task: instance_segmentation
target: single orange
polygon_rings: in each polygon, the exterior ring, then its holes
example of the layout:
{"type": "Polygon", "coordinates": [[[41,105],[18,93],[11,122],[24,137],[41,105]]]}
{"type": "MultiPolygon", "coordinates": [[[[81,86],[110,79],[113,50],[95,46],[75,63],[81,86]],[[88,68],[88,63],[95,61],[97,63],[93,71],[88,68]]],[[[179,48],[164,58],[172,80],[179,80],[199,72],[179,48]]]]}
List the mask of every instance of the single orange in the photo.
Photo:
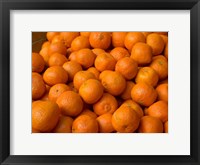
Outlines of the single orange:
{"type": "Polygon", "coordinates": [[[39,53],[43,58],[45,62],[45,66],[48,66],[49,55],[48,52],[48,47],[46,47],[42,48],[39,52],[39,53]]]}
{"type": "Polygon", "coordinates": [[[113,47],[125,47],[124,42],[127,32],[112,32],[112,43],[113,47]]]}
{"type": "Polygon", "coordinates": [[[43,58],[40,54],[36,53],[33,52],[32,55],[32,72],[38,72],[39,73],[43,71],[45,66],[45,62],[43,58]]]}
{"type": "Polygon", "coordinates": [[[62,54],[66,56],[67,50],[64,44],[63,44],[59,42],[57,43],[51,43],[48,48],[48,55],[50,56],[54,53],[58,53],[62,54]]]}
{"type": "Polygon", "coordinates": [[[83,36],[79,36],[77,37],[72,41],[71,46],[71,50],[73,51],[77,51],[81,49],[88,48],[90,48],[90,45],[88,37],[83,36]]]}
{"type": "Polygon", "coordinates": [[[48,62],[49,66],[49,67],[54,66],[61,66],[66,62],[68,61],[66,57],[67,56],[62,55],[64,54],[57,53],[53,53],[49,58],[48,62]]]}
{"type": "Polygon", "coordinates": [[[116,47],[110,51],[110,53],[114,58],[116,61],[117,61],[125,57],[129,57],[130,55],[127,49],[126,49],[122,47],[116,47]]]}
{"type": "Polygon", "coordinates": [[[112,125],[112,115],[111,113],[107,113],[105,114],[104,114],[98,117],[97,117],[96,121],[97,120],[99,127],[99,132],[102,133],[111,133],[115,130],[114,129],[112,125]]]}
{"type": "Polygon", "coordinates": [[[157,86],[156,90],[158,94],[158,100],[162,100],[168,102],[168,84],[166,83],[162,84],[161,84],[157,86]]]}

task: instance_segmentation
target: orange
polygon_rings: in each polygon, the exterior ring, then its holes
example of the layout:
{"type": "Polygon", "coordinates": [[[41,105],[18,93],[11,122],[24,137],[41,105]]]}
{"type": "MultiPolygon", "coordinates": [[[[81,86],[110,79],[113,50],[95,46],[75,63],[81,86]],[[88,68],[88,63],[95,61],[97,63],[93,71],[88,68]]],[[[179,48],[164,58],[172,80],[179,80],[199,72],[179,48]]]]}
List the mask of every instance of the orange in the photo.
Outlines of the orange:
{"type": "Polygon", "coordinates": [[[113,113],[112,120],[112,124],[114,128],[117,132],[126,133],[130,133],[134,132],[138,128],[140,120],[138,114],[130,107],[124,106],[119,108],[113,113]]]}
{"type": "Polygon", "coordinates": [[[164,42],[165,47],[168,43],[168,36],[166,35],[160,35],[162,38],[164,42]]]}
{"type": "Polygon", "coordinates": [[[150,34],[153,32],[142,32],[145,37],[145,38],[150,34]]]}
{"type": "Polygon", "coordinates": [[[156,90],[158,94],[158,100],[162,100],[168,102],[168,84],[164,83],[165,84],[161,84],[157,86],[156,90]]]}
{"type": "Polygon", "coordinates": [[[78,91],[80,87],[86,80],[91,79],[95,79],[95,75],[92,73],[88,71],[81,71],[77,72],[74,76],[73,82],[74,84],[74,86],[78,91]]]}
{"type": "Polygon", "coordinates": [[[98,48],[106,50],[107,49],[108,49],[111,43],[111,36],[109,32],[91,32],[89,38],[90,45],[94,48],[98,48]]]}
{"type": "Polygon", "coordinates": [[[135,44],[132,49],[131,54],[131,58],[137,62],[139,66],[143,66],[149,64],[152,60],[152,50],[150,46],[145,43],[144,43],[139,42],[135,44]]]}
{"type": "Polygon", "coordinates": [[[88,37],[83,36],[79,36],[77,37],[72,41],[71,46],[71,50],[73,51],[77,51],[81,49],[88,48],[90,48],[90,45],[88,37]]]}
{"type": "Polygon", "coordinates": [[[113,96],[117,96],[121,94],[122,94],[126,87],[126,81],[124,77],[119,73],[114,71],[109,72],[111,73],[105,75],[101,80],[101,82],[105,89],[105,91],[113,95],[113,96]]]}
{"type": "Polygon", "coordinates": [[[53,130],[54,133],[71,133],[72,131],[72,127],[73,119],[71,117],[67,116],[60,116],[59,120],[56,126],[53,130]]]}
{"type": "Polygon", "coordinates": [[[87,69],[87,68],[91,67],[94,63],[96,56],[90,49],[86,48],[84,49],[82,49],[78,51],[76,57],[76,61],[83,66],[83,68],[87,69]]]}
{"type": "Polygon", "coordinates": [[[164,55],[168,60],[168,43],[167,43],[164,50],[164,55]]]}
{"type": "Polygon", "coordinates": [[[48,96],[49,100],[56,102],[57,99],[63,92],[71,90],[71,89],[68,85],[64,84],[59,84],[61,83],[57,84],[51,87],[49,91],[49,95],[48,96]]]}
{"type": "Polygon", "coordinates": [[[32,128],[32,133],[39,133],[41,132],[37,130],[33,128],[32,128]]]}
{"type": "Polygon", "coordinates": [[[125,47],[124,42],[127,32],[112,32],[112,43],[113,47],[125,47]]]}
{"type": "Polygon", "coordinates": [[[105,50],[99,48],[96,48],[92,49],[92,52],[97,56],[102,53],[105,53],[105,50]]]}
{"type": "Polygon", "coordinates": [[[150,116],[145,116],[141,118],[140,123],[138,130],[139,133],[163,133],[163,125],[161,121],[157,118],[150,116]]]}
{"type": "Polygon", "coordinates": [[[92,111],[86,108],[84,109],[83,110],[80,115],[87,115],[94,118],[97,118],[97,115],[92,111]]]}
{"type": "Polygon", "coordinates": [[[60,112],[59,109],[58,105],[56,103],[49,101],[36,101],[32,103],[32,128],[33,128],[41,132],[50,132],[56,125],[59,119],[60,112]]]}
{"type": "Polygon", "coordinates": [[[167,121],[168,121],[168,103],[164,101],[157,101],[148,108],[148,115],[151,116],[159,118],[163,123],[167,121]]]}
{"type": "Polygon", "coordinates": [[[146,42],[150,47],[151,45],[151,47],[153,51],[153,55],[157,55],[161,54],[164,48],[164,44],[165,44],[162,38],[159,34],[153,33],[151,35],[150,33],[147,37],[146,42]]]}
{"type": "Polygon", "coordinates": [[[70,61],[76,61],[77,56],[77,52],[79,51],[73,51],[75,52],[71,52],[68,58],[70,61]]]}
{"type": "Polygon", "coordinates": [[[72,42],[75,38],[79,36],[79,32],[60,32],[60,35],[63,41],[64,41],[64,44],[66,47],[70,47],[72,42]]]}
{"type": "Polygon", "coordinates": [[[168,133],[168,122],[167,120],[164,124],[164,132],[167,133],[168,133]]]}
{"type": "Polygon", "coordinates": [[[77,117],[74,121],[72,125],[72,132],[75,133],[98,133],[98,123],[96,119],[87,115],[81,115],[77,117]]]}
{"type": "Polygon", "coordinates": [[[59,32],[47,32],[46,35],[47,40],[50,42],[52,41],[53,37],[59,34],[59,32]]]}
{"type": "Polygon", "coordinates": [[[116,71],[122,74],[126,80],[130,80],[134,78],[136,76],[138,69],[138,65],[132,58],[128,57],[125,57],[117,61],[115,68],[115,72],[116,71]]]}
{"type": "Polygon", "coordinates": [[[64,92],[58,97],[56,102],[61,110],[62,114],[72,117],[78,116],[82,111],[83,107],[83,102],[81,98],[78,94],[73,91],[66,91],[64,92]]]}
{"type": "Polygon", "coordinates": [[[159,79],[158,75],[156,71],[150,67],[143,67],[141,68],[140,68],[136,77],[135,80],[136,83],[142,82],[146,83],[155,87],[157,84],[159,79]]]}
{"type": "Polygon", "coordinates": [[[94,104],[93,103],[93,108],[94,112],[98,115],[102,115],[106,113],[114,113],[114,111],[118,108],[118,104],[116,98],[110,94],[108,93],[104,93],[102,97],[101,97],[99,101],[94,104]]]}
{"type": "Polygon", "coordinates": [[[138,115],[140,119],[144,114],[143,110],[142,109],[139,104],[138,104],[134,101],[130,99],[125,101],[124,101],[120,107],[126,106],[127,107],[131,107],[138,115]]]}
{"type": "Polygon", "coordinates": [[[116,61],[117,61],[124,57],[129,57],[130,55],[127,49],[126,49],[122,47],[115,47],[115,48],[111,50],[110,54],[113,56],[116,61]]]}
{"type": "Polygon", "coordinates": [[[59,43],[65,44],[65,43],[61,35],[59,34],[57,35],[55,35],[52,40],[51,43],[56,43],[61,42],[59,43]]]}
{"type": "Polygon", "coordinates": [[[45,47],[48,47],[51,43],[49,41],[45,41],[42,45],[41,49],[45,47]]]}
{"type": "Polygon", "coordinates": [[[42,77],[39,73],[33,72],[32,73],[32,99],[35,100],[39,99],[44,95],[46,91],[46,87],[42,77]]]}
{"type": "Polygon", "coordinates": [[[91,32],[80,32],[81,37],[82,36],[89,37],[91,32]]]}
{"type": "Polygon", "coordinates": [[[102,53],[98,55],[95,60],[94,64],[97,70],[101,72],[105,70],[114,70],[115,68],[116,61],[110,53],[102,53]]]}
{"type": "Polygon", "coordinates": [[[47,68],[48,69],[44,72],[43,77],[43,78],[45,82],[46,83],[50,86],[52,86],[59,83],[66,83],[68,80],[68,76],[67,72],[62,68],[64,67],[58,66],[54,66],[47,68]]]}
{"type": "Polygon", "coordinates": [[[39,52],[39,53],[43,58],[45,62],[45,65],[48,66],[49,55],[48,52],[48,47],[46,47],[42,48],[39,52]]]}
{"type": "Polygon", "coordinates": [[[75,61],[68,61],[63,64],[63,68],[67,71],[68,75],[69,81],[73,81],[73,79],[76,73],[82,70],[82,68],[80,64],[75,61]]]}
{"type": "Polygon", "coordinates": [[[51,56],[51,54],[55,53],[59,53],[65,55],[66,57],[67,50],[64,44],[63,44],[59,42],[57,43],[51,43],[48,48],[48,55],[51,56]]]}
{"type": "Polygon", "coordinates": [[[36,53],[33,52],[32,55],[32,72],[38,72],[39,73],[43,71],[45,66],[45,62],[43,58],[40,54],[36,53]]]}
{"type": "Polygon", "coordinates": [[[153,60],[150,65],[150,67],[154,69],[157,73],[159,77],[159,80],[162,80],[168,77],[168,62],[167,60],[163,55],[162,58],[157,58],[153,59],[153,60]]]}
{"type": "Polygon", "coordinates": [[[103,91],[104,89],[102,85],[99,80],[94,79],[91,79],[87,80],[81,85],[79,89],[79,93],[82,98],[85,102],[89,104],[93,104],[99,100],[103,94],[103,91]]]}
{"type": "Polygon", "coordinates": [[[61,66],[66,62],[68,61],[66,57],[67,56],[62,55],[64,54],[57,53],[53,53],[49,58],[48,62],[49,66],[49,67],[54,66],[61,66]]]}
{"type": "Polygon", "coordinates": [[[94,67],[91,67],[87,69],[87,71],[93,73],[95,75],[96,79],[99,79],[100,72],[94,67]]]}
{"type": "Polygon", "coordinates": [[[142,32],[128,32],[125,38],[124,43],[126,48],[130,51],[131,51],[134,45],[138,42],[145,42],[145,37],[142,32]]]}
{"type": "Polygon", "coordinates": [[[126,83],[126,87],[122,94],[119,96],[124,100],[132,99],[131,98],[131,91],[133,87],[135,84],[135,83],[131,81],[127,81],[126,83]]]}
{"type": "Polygon", "coordinates": [[[96,121],[97,120],[99,127],[99,132],[102,133],[110,133],[114,131],[114,129],[112,125],[112,114],[108,113],[107,113],[105,114],[104,114],[98,117],[97,117],[96,121]]]}
{"type": "Polygon", "coordinates": [[[141,83],[137,83],[132,89],[131,92],[131,96],[133,100],[134,101],[143,106],[149,106],[155,102],[157,97],[157,93],[155,89],[150,85],[145,83],[139,82],[141,83]]]}

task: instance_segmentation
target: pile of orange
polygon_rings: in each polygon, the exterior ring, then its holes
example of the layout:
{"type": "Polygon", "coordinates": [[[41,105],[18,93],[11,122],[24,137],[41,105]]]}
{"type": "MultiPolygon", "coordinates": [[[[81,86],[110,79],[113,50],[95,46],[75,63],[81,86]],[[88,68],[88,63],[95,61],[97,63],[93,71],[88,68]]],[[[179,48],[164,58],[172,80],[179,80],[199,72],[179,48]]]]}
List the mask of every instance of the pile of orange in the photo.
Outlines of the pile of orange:
{"type": "Polygon", "coordinates": [[[32,132],[35,133],[128,133],[168,133],[168,32],[46,32],[47,41],[43,43],[40,52],[32,52],[32,132]]]}

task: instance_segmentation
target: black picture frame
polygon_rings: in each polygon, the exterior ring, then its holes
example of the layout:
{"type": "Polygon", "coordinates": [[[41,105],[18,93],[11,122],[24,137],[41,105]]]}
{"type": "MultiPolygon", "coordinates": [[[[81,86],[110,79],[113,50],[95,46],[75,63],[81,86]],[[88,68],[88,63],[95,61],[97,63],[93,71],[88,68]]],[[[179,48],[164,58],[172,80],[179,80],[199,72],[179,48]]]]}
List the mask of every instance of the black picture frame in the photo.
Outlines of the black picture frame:
{"type": "Polygon", "coordinates": [[[200,4],[199,0],[98,0],[94,1],[90,0],[56,0],[58,1],[48,0],[0,0],[0,74],[0,146],[0,161],[2,165],[11,164],[77,164],[116,164],[141,164],[139,165],[148,164],[173,164],[171,165],[179,164],[190,165],[188,164],[196,165],[200,164],[200,121],[199,102],[200,86],[198,85],[200,81],[200,58],[198,57],[200,54],[200,4]],[[72,9],[77,9],[81,10],[88,9],[102,10],[113,9],[138,10],[140,9],[145,10],[190,10],[190,16],[191,22],[190,26],[191,30],[190,34],[191,44],[191,78],[190,83],[191,95],[191,125],[190,129],[191,131],[190,135],[191,139],[191,156],[169,156],[141,156],[117,156],[113,155],[95,156],[51,156],[44,155],[38,156],[10,155],[10,38],[10,10],[51,10],[72,9]]]}

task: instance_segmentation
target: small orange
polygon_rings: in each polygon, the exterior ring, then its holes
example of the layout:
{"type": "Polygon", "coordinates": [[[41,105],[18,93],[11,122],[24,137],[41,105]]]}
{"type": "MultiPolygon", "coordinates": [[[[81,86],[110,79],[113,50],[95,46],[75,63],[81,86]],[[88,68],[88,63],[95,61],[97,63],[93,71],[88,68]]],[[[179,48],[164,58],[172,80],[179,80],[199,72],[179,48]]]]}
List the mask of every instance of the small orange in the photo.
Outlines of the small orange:
{"type": "Polygon", "coordinates": [[[168,45],[168,36],[166,35],[160,35],[162,38],[166,47],[167,43],[168,45]]]}
{"type": "Polygon", "coordinates": [[[126,87],[126,81],[124,77],[119,73],[114,71],[112,71],[108,74],[104,75],[102,79],[101,78],[101,82],[105,89],[105,91],[113,95],[113,96],[117,96],[121,94],[122,94],[126,87]]]}
{"type": "Polygon", "coordinates": [[[124,43],[126,48],[130,51],[131,51],[134,45],[138,42],[145,42],[145,37],[142,32],[128,32],[125,38],[124,43]]]}
{"type": "Polygon", "coordinates": [[[157,86],[156,90],[158,94],[158,100],[162,100],[168,102],[168,84],[164,83],[165,84],[161,84],[157,86]]]}
{"type": "Polygon", "coordinates": [[[47,40],[50,42],[52,41],[53,37],[59,34],[59,32],[47,32],[46,35],[47,40]]]}
{"type": "Polygon", "coordinates": [[[112,124],[114,128],[117,132],[126,133],[130,133],[134,132],[138,128],[140,120],[138,115],[132,108],[127,106],[124,106],[119,108],[113,113],[112,118],[112,124]]]}
{"type": "Polygon", "coordinates": [[[47,68],[48,69],[44,72],[43,77],[43,78],[45,82],[46,83],[50,86],[52,86],[59,83],[66,83],[68,80],[68,75],[66,71],[64,70],[62,66],[54,66],[47,68]]]}
{"type": "Polygon", "coordinates": [[[56,125],[59,119],[60,112],[59,109],[58,105],[56,103],[49,101],[36,101],[32,103],[32,128],[33,128],[41,132],[50,132],[56,125]]]}
{"type": "Polygon", "coordinates": [[[133,87],[135,84],[135,83],[131,81],[127,81],[126,83],[126,87],[122,94],[119,96],[124,100],[132,99],[131,98],[131,91],[133,87]]]}
{"type": "Polygon", "coordinates": [[[157,101],[148,108],[148,115],[151,116],[159,118],[163,123],[167,121],[168,121],[168,103],[164,101],[157,101]]]}
{"type": "Polygon", "coordinates": [[[151,45],[151,47],[153,51],[153,55],[157,55],[161,54],[164,48],[164,44],[165,44],[162,38],[159,34],[153,33],[151,35],[150,33],[147,37],[146,42],[150,47],[151,45]]]}
{"type": "Polygon", "coordinates": [[[87,71],[93,73],[95,75],[96,79],[99,79],[100,72],[94,67],[91,67],[87,69],[87,71]]]}
{"type": "Polygon", "coordinates": [[[80,32],[81,37],[82,36],[89,37],[91,32],[80,32]]]}
{"type": "Polygon", "coordinates": [[[46,91],[46,87],[42,77],[39,73],[35,72],[32,72],[32,99],[35,100],[39,99],[44,95],[46,91]]]}
{"type": "Polygon", "coordinates": [[[92,52],[97,56],[102,53],[105,53],[105,50],[99,48],[96,48],[92,49],[92,52]]]}
{"type": "Polygon", "coordinates": [[[99,80],[95,79],[91,79],[87,80],[81,85],[79,89],[79,93],[82,98],[85,102],[89,104],[93,104],[99,100],[103,94],[103,91],[104,89],[102,85],[99,80]]]}
{"type": "Polygon", "coordinates": [[[133,100],[134,101],[138,103],[143,106],[149,106],[155,102],[157,97],[157,93],[155,89],[151,85],[144,83],[140,82],[135,85],[134,86],[131,91],[131,96],[133,100]]]}
{"type": "Polygon", "coordinates": [[[125,47],[124,42],[127,32],[113,32],[112,35],[112,43],[113,47],[125,47]]]}
{"type": "Polygon", "coordinates": [[[152,60],[152,50],[150,46],[145,43],[139,42],[135,44],[132,49],[131,54],[131,58],[137,62],[139,66],[141,66],[149,64],[152,60]]]}
{"type": "Polygon", "coordinates": [[[41,49],[45,47],[49,47],[49,45],[52,44],[48,41],[45,41],[42,45],[41,49]]]}
{"type": "Polygon", "coordinates": [[[80,64],[75,61],[68,61],[63,64],[63,68],[67,71],[68,75],[69,81],[73,81],[73,79],[76,73],[82,70],[82,68],[80,64]]]}
{"type": "Polygon", "coordinates": [[[80,49],[77,53],[76,57],[76,61],[83,66],[83,68],[87,69],[87,68],[91,67],[94,63],[96,56],[90,49],[86,48],[84,49],[80,49]]]}
{"type": "Polygon", "coordinates": [[[101,72],[105,70],[114,70],[115,68],[116,61],[110,53],[102,53],[98,55],[95,60],[94,64],[97,70],[101,72]]]}
{"type": "Polygon", "coordinates": [[[55,35],[52,40],[51,43],[56,43],[61,42],[59,43],[65,44],[65,43],[63,39],[60,34],[56,35],[55,35]]]}
{"type": "Polygon", "coordinates": [[[168,133],[168,122],[167,120],[164,124],[164,132],[167,133],[168,133]]]}
{"type": "Polygon", "coordinates": [[[157,73],[159,77],[159,80],[162,80],[168,77],[168,62],[167,60],[163,55],[162,58],[158,58],[154,59],[153,60],[150,65],[150,67],[154,69],[157,73]]]}
{"type": "Polygon", "coordinates": [[[56,84],[50,88],[48,97],[49,99],[50,100],[56,102],[57,99],[63,92],[71,90],[71,89],[68,85],[64,84],[59,84],[61,83],[57,84],[56,84]]]}
{"type": "Polygon", "coordinates": [[[77,94],[78,92],[78,91],[74,86],[73,82],[69,82],[71,83],[68,83],[68,85],[72,91],[76,92],[77,94]]]}
{"type": "Polygon", "coordinates": [[[113,56],[116,61],[117,61],[124,57],[129,57],[130,55],[127,49],[126,49],[122,47],[115,47],[115,48],[111,50],[110,54],[113,56]]]}
{"type": "Polygon", "coordinates": [[[73,51],[77,51],[81,49],[88,48],[90,48],[90,45],[88,37],[83,36],[79,36],[77,37],[72,41],[71,46],[71,50],[73,51]]]}
{"type": "Polygon", "coordinates": [[[67,50],[64,44],[63,44],[59,42],[57,43],[51,43],[48,48],[48,55],[51,56],[51,54],[55,53],[59,53],[65,55],[66,57],[67,50]]]}
{"type": "Polygon", "coordinates": [[[137,75],[135,79],[136,83],[142,82],[146,83],[155,87],[157,84],[159,79],[158,75],[156,71],[150,67],[143,67],[141,68],[140,68],[137,75]]]}
{"type": "Polygon", "coordinates": [[[140,123],[138,130],[139,133],[163,133],[163,125],[162,123],[158,118],[150,116],[145,116],[141,118],[140,123]]]}
{"type": "Polygon", "coordinates": [[[73,40],[80,35],[79,32],[60,32],[60,35],[62,39],[64,42],[64,44],[66,47],[70,47],[73,40]]]}
{"type": "Polygon", "coordinates": [[[90,116],[86,115],[81,115],[77,117],[74,121],[72,125],[72,133],[98,133],[98,123],[96,119],[90,116]]]}
{"type": "Polygon", "coordinates": [[[46,47],[42,48],[39,52],[39,53],[43,58],[45,62],[45,65],[48,66],[49,55],[48,52],[48,47],[46,47]]]}
{"type": "Polygon", "coordinates": [[[64,92],[58,97],[56,102],[61,110],[62,114],[72,117],[78,116],[82,111],[83,107],[83,102],[81,98],[78,94],[73,91],[66,91],[64,92]]]}
{"type": "Polygon", "coordinates": [[[109,32],[91,32],[89,38],[90,45],[94,48],[98,48],[106,50],[107,49],[108,49],[111,43],[111,36],[109,32]]]}
{"type": "Polygon", "coordinates": [[[89,109],[85,108],[85,110],[84,108],[80,115],[89,115],[90,117],[97,118],[97,116],[94,112],[89,109]]]}
{"type": "Polygon", "coordinates": [[[138,69],[138,65],[132,58],[128,57],[125,57],[117,61],[115,68],[115,72],[116,71],[122,74],[126,80],[130,80],[134,78],[136,76],[138,69]]]}
{"type": "Polygon", "coordinates": [[[49,58],[48,62],[49,66],[49,67],[54,66],[61,66],[66,62],[68,61],[66,57],[67,56],[62,55],[64,54],[57,53],[53,53],[49,58]]]}
{"type": "Polygon", "coordinates": [[[45,62],[43,58],[40,54],[36,53],[33,52],[32,55],[32,72],[38,72],[39,73],[43,71],[45,66],[45,62]]]}
{"type": "Polygon", "coordinates": [[[99,127],[99,132],[102,133],[111,133],[115,130],[114,129],[112,125],[112,115],[111,113],[107,113],[105,114],[104,114],[98,117],[97,117],[96,121],[97,120],[99,127]]]}
{"type": "Polygon", "coordinates": [[[94,104],[93,103],[93,108],[94,112],[98,115],[102,115],[106,113],[114,113],[114,112],[118,107],[118,103],[115,97],[108,93],[104,93],[102,97],[101,97],[99,101],[94,104]]]}
{"type": "Polygon", "coordinates": [[[57,133],[71,133],[72,131],[72,126],[73,120],[72,118],[68,116],[62,116],[64,115],[60,116],[59,120],[56,126],[53,130],[52,132],[57,133]]]}
{"type": "Polygon", "coordinates": [[[95,79],[95,75],[92,73],[88,71],[81,71],[77,72],[74,76],[73,82],[74,84],[74,86],[78,91],[80,87],[86,80],[91,79],[95,79]]]}
{"type": "Polygon", "coordinates": [[[124,101],[120,107],[126,106],[129,107],[131,107],[138,115],[140,119],[144,114],[143,110],[142,109],[139,104],[138,104],[134,101],[130,99],[125,101],[124,101]]]}

